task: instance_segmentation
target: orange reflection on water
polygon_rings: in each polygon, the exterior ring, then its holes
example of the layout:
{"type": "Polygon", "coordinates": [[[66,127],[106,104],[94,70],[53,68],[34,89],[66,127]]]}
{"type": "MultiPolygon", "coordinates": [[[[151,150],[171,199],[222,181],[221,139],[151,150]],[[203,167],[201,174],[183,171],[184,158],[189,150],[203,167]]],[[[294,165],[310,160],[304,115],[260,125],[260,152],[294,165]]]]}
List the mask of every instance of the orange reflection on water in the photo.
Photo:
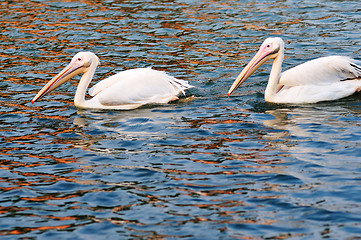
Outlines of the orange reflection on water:
{"type": "MultiPolygon", "coordinates": [[[[38,231],[53,230],[53,229],[57,230],[61,230],[66,229],[72,227],[72,225],[68,224],[65,225],[51,226],[29,227],[18,227],[17,229],[13,230],[0,231],[0,235],[6,236],[7,235],[18,235],[33,231],[38,231]]],[[[41,217],[43,217],[42,215],[41,217]]]]}

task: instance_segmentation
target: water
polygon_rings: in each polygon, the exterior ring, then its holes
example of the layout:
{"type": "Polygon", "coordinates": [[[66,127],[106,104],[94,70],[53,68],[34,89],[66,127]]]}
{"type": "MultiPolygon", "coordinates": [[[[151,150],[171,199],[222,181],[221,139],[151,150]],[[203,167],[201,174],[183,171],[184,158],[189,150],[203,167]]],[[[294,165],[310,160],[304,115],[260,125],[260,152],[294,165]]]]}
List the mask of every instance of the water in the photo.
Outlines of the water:
{"type": "Polygon", "coordinates": [[[358,1],[168,1],[34,1],[4,1],[0,3],[0,89],[0,133],[1,159],[0,234],[2,239],[263,239],[359,239],[361,235],[361,123],[361,98],[359,94],[338,101],[307,105],[278,105],[264,103],[263,92],[270,69],[269,65],[264,66],[229,98],[225,94],[235,78],[266,36],[282,36],[286,43],[285,69],[310,59],[335,53],[360,58],[361,6],[358,1]],[[66,84],[34,105],[29,102],[46,82],[68,63],[75,53],[83,50],[93,51],[100,57],[101,64],[96,73],[96,81],[125,69],[149,66],[190,82],[197,87],[188,92],[189,97],[173,104],[149,106],[131,111],[93,111],[76,109],[72,103],[77,81],[66,84]]]}

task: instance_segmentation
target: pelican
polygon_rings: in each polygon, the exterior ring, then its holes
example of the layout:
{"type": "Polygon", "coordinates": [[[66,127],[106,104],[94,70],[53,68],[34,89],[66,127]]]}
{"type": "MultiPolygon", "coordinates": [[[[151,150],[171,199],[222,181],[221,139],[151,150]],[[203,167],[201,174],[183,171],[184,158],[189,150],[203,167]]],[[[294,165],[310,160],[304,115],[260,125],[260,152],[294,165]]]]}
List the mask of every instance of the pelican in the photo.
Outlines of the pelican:
{"type": "Polygon", "coordinates": [[[161,71],[154,70],[150,68],[140,68],[123,71],[101,81],[89,89],[89,95],[93,97],[87,101],[85,98],[86,91],[92,79],[99,62],[99,58],[92,52],[78,52],[72,59],[69,65],[67,66],[43,87],[31,101],[33,103],[62,84],[78,74],[83,74],[79,82],[74,99],[74,105],[79,108],[92,109],[122,109],[124,110],[136,108],[145,104],[156,103],[167,103],[171,101],[177,100],[180,94],[185,94],[185,90],[192,87],[187,81],[177,79],[161,71]]]}
{"type": "Polygon", "coordinates": [[[238,87],[259,67],[268,60],[274,59],[268,83],[265,92],[265,101],[276,103],[293,103],[298,104],[334,100],[349,96],[361,90],[361,62],[344,56],[335,56],[323,57],[312,60],[292,68],[286,71],[281,74],[282,63],[284,58],[284,41],[278,37],[267,38],[262,44],[259,50],[238,76],[230,88],[227,94],[228,96],[238,87]]]}

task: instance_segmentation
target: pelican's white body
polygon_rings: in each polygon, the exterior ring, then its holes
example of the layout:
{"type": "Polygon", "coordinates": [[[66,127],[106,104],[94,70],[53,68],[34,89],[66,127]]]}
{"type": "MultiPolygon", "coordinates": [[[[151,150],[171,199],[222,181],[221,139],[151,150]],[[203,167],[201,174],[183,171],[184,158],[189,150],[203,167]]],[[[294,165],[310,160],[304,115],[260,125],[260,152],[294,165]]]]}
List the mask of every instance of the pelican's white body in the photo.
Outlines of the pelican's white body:
{"type": "Polygon", "coordinates": [[[33,99],[32,103],[34,102],[66,81],[78,74],[83,74],[80,80],[75,94],[74,101],[75,106],[80,108],[95,109],[133,109],[145,104],[160,103],[167,103],[177,99],[180,94],[185,94],[185,90],[192,87],[187,81],[179,80],[164,73],[166,72],[154,70],[150,68],[139,68],[120,72],[98,83],[89,90],[89,94],[94,97],[86,101],[85,97],[87,89],[94,75],[96,69],[99,63],[99,59],[94,53],[88,52],[80,52],[73,57],[69,65],[43,87],[33,99]]]}
{"type": "Polygon", "coordinates": [[[174,100],[177,100],[180,94],[185,94],[185,90],[191,87],[186,81],[180,80],[170,76],[164,72],[151,69],[152,68],[138,68],[120,72],[108,78],[101,81],[89,89],[89,94],[93,98],[83,101],[74,101],[75,105],[80,108],[120,109],[133,109],[146,104],[157,103],[167,103],[174,100]]]}
{"type": "Polygon", "coordinates": [[[355,67],[361,63],[348,57],[338,56],[330,56],[328,57],[323,57],[312,60],[292,68],[282,73],[278,83],[278,92],[275,94],[265,95],[266,101],[278,103],[315,103],[321,101],[335,100],[349,96],[353,94],[361,89],[361,70],[351,66],[352,63],[355,67]]]}
{"type": "Polygon", "coordinates": [[[284,41],[280,38],[268,38],[264,41],[256,55],[252,59],[243,70],[236,79],[228,92],[230,94],[239,86],[259,67],[269,59],[274,59],[268,83],[265,92],[265,99],[268,102],[281,103],[314,103],[324,101],[334,100],[349,96],[356,92],[361,90],[361,62],[348,57],[336,56],[323,57],[309,61],[281,73],[282,69],[282,64],[284,57],[284,41]]]}

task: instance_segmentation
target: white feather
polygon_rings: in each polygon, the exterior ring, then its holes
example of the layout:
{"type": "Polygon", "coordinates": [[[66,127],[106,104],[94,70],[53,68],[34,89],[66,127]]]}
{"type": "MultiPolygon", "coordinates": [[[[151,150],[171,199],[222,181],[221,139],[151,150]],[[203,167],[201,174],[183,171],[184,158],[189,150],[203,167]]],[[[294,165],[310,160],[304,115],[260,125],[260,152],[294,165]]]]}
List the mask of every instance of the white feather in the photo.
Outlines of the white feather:
{"type": "Polygon", "coordinates": [[[353,79],[361,77],[361,73],[359,69],[359,71],[350,64],[357,66],[358,62],[348,57],[340,56],[330,56],[328,57],[323,57],[312,60],[299,65],[283,72],[280,78],[279,84],[290,86],[297,86],[310,84],[311,85],[320,85],[329,84],[337,82],[348,79],[353,79]]]}
{"type": "Polygon", "coordinates": [[[89,94],[95,98],[97,98],[101,104],[108,106],[114,105],[131,104],[162,103],[166,103],[173,99],[181,93],[185,94],[184,90],[193,87],[185,81],[176,79],[161,71],[154,70],[150,68],[139,68],[123,71],[118,73],[98,83],[89,90],[89,94]]]}

